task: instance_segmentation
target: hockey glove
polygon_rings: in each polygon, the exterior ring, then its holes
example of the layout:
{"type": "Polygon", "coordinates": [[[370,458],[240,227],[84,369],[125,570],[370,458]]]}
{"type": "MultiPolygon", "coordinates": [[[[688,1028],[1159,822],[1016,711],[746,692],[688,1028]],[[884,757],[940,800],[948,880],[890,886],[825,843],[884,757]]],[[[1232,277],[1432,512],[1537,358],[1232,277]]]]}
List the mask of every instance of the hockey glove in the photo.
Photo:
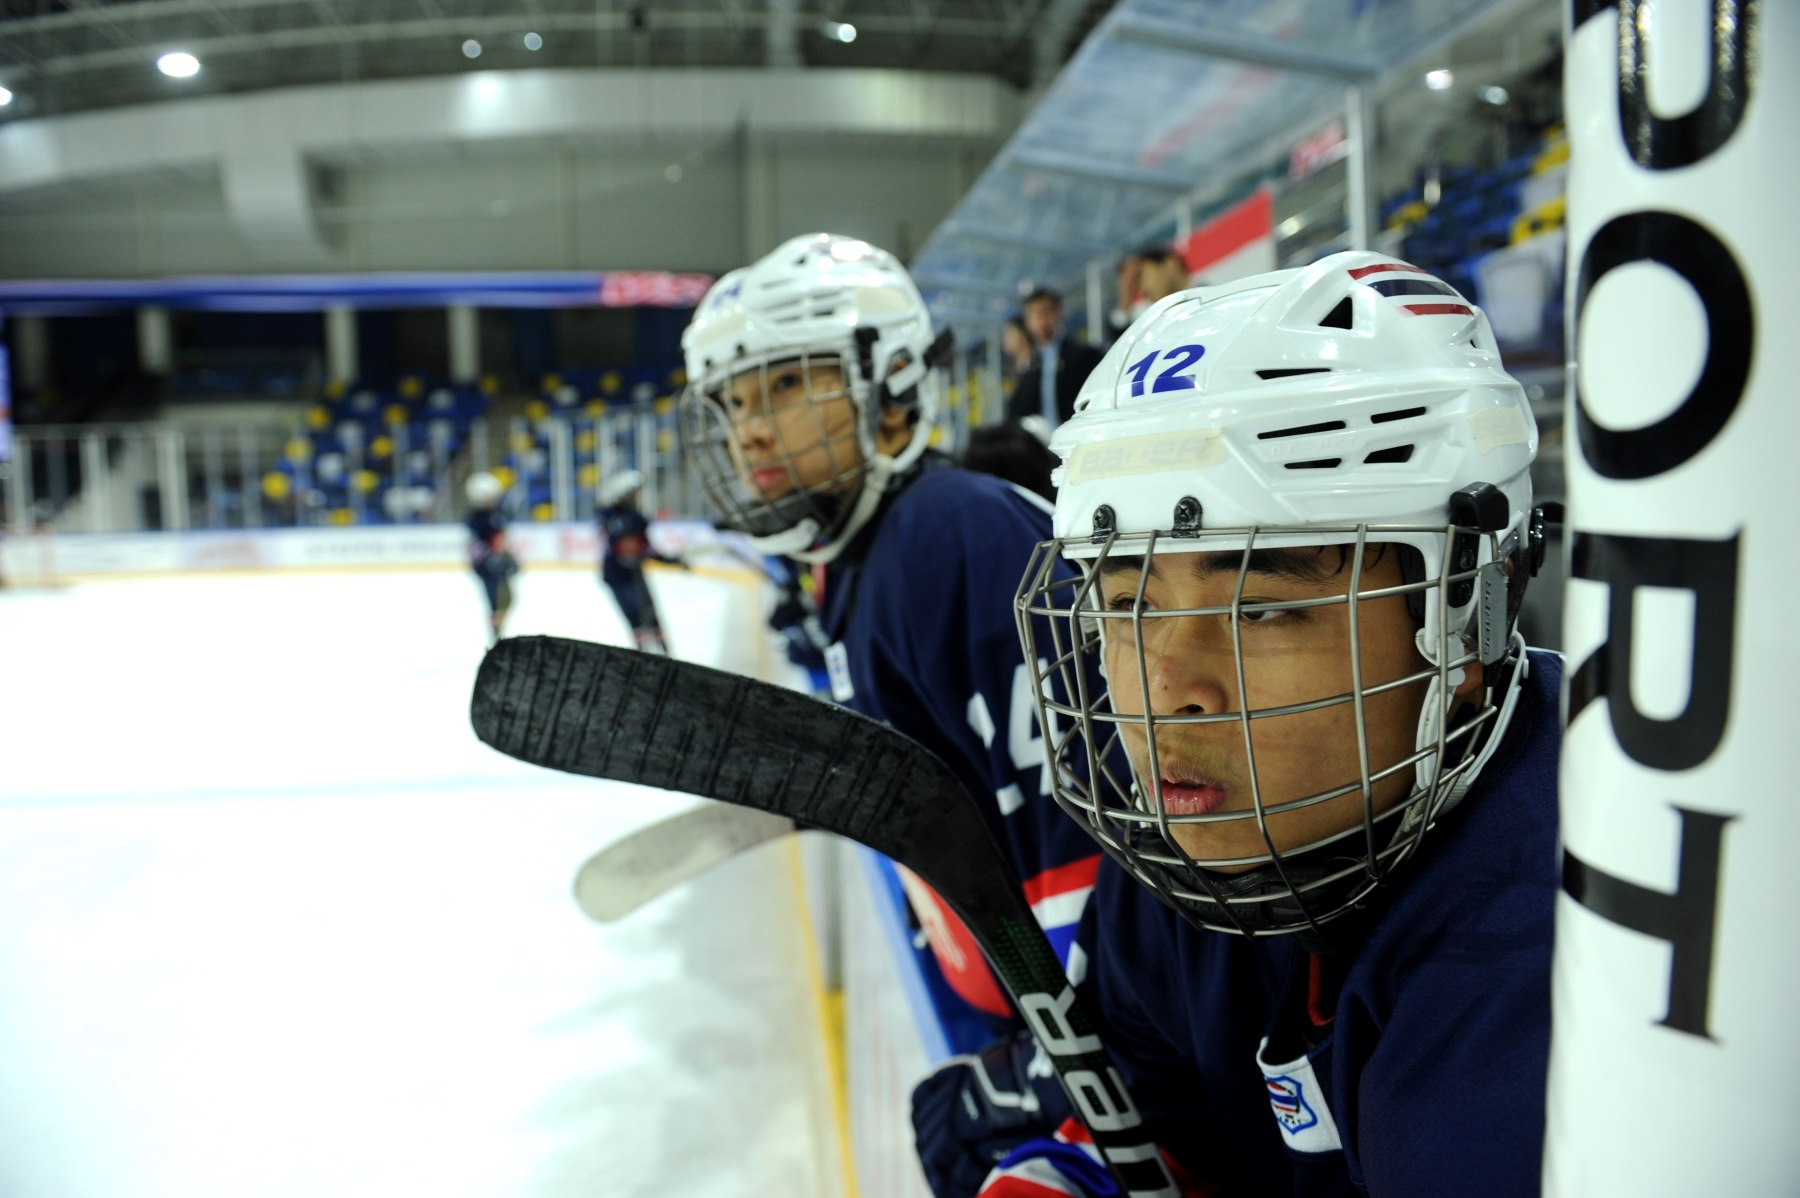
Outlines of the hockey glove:
{"type": "Polygon", "coordinates": [[[1021,1031],[987,1046],[975,1055],[951,1058],[920,1083],[913,1092],[912,1111],[916,1145],[922,1168],[936,1198],[973,1198],[994,1165],[1027,1140],[1050,1135],[1072,1110],[1048,1060],[1029,1032],[1021,1031]]]}

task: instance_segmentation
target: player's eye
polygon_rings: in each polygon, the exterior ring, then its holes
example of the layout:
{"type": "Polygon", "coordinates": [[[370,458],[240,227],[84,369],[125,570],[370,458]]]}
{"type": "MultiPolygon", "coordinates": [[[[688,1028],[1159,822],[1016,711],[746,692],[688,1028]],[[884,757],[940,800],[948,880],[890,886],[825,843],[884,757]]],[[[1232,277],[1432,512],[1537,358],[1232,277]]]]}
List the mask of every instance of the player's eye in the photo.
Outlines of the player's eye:
{"type": "MultiPolygon", "coordinates": [[[[1106,610],[1118,612],[1128,612],[1137,607],[1137,596],[1135,590],[1124,590],[1107,599],[1105,604],[1106,610]]],[[[1155,605],[1146,599],[1142,606],[1142,610],[1153,610],[1155,605]]]]}
{"type": "MultiPolygon", "coordinates": [[[[1275,624],[1298,622],[1306,618],[1307,612],[1303,609],[1274,609],[1270,610],[1240,610],[1239,620],[1244,623],[1265,626],[1275,624]]],[[[1257,600],[1245,599],[1245,603],[1275,602],[1273,600],[1257,600]]]]}

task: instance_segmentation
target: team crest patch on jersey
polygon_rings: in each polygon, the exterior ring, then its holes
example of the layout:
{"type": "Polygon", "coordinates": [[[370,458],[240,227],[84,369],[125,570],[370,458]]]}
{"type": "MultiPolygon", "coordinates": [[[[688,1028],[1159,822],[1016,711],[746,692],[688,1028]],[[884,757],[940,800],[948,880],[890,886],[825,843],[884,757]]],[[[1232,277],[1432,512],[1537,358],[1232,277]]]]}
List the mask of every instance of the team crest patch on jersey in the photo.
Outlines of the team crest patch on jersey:
{"type": "Polygon", "coordinates": [[[1265,1079],[1265,1087],[1272,1113],[1290,1150],[1306,1153],[1323,1153],[1342,1151],[1342,1141],[1309,1058],[1303,1057],[1281,1064],[1268,1063],[1262,1056],[1267,1043],[1266,1037],[1258,1051],[1258,1062],[1265,1079]]]}
{"type": "Polygon", "coordinates": [[[828,675],[833,699],[840,703],[847,703],[854,699],[856,693],[849,669],[847,651],[843,642],[838,642],[827,647],[825,654],[828,675]]]}

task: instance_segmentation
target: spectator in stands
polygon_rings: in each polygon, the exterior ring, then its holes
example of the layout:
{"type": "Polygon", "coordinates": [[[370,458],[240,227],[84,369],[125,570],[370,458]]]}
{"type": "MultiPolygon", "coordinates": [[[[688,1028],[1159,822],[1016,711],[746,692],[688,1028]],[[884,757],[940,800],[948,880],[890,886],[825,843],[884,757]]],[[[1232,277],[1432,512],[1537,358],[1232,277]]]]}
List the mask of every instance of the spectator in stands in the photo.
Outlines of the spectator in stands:
{"type": "Polygon", "coordinates": [[[1017,422],[1030,415],[1039,415],[1052,430],[1072,415],[1076,397],[1087,376],[1100,360],[1100,351],[1067,335],[1063,327],[1063,306],[1060,294],[1042,286],[1029,294],[1024,303],[1024,323],[1038,349],[1037,363],[1021,376],[1008,407],[1008,419],[1017,422]]]}
{"type": "Polygon", "coordinates": [[[1010,411],[1012,398],[1016,393],[1019,381],[1032,367],[1036,359],[1035,347],[1022,319],[1015,315],[1007,318],[1001,333],[1002,360],[1000,393],[1006,410],[1010,411]]]}
{"type": "Polygon", "coordinates": [[[637,504],[644,477],[638,470],[627,470],[606,481],[600,493],[597,518],[603,542],[602,577],[615,599],[639,649],[657,653],[667,652],[658,615],[644,575],[645,562],[671,560],[653,551],[648,538],[648,522],[637,504]]]}
{"type": "Polygon", "coordinates": [[[1008,316],[1002,331],[1002,345],[1007,373],[1015,378],[1030,370],[1036,359],[1036,349],[1030,334],[1021,318],[1017,316],[1008,316]]]}
{"type": "Polygon", "coordinates": [[[1153,303],[1190,285],[1186,263],[1177,251],[1167,245],[1150,245],[1127,254],[1120,260],[1117,277],[1117,304],[1109,317],[1109,342],[1114,339],[1153,303]]]}
{"type": "Polygon", "coordinates": [[[518,571],[517,560],[508,548],[504,518],[498,509],[506,491],[504,484],[492,473],[478,472],[469,477],[464,488],[471,509],[465,524],[471,535],[470,558],[471,566],[484,591],[489,613],[490,644],[499,640],[513,601],[512,579],[518,571]]]}

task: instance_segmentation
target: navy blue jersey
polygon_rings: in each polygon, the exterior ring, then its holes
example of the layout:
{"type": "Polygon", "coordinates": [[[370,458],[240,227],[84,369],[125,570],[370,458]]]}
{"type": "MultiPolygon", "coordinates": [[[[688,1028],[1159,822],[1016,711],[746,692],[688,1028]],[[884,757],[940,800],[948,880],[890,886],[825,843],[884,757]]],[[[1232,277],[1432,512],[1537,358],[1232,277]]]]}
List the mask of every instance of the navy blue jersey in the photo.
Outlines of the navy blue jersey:
{"type": "Polygon", "coordinates": [[[991,476],[950,468],[929,454],[920,473],[885,503],[870,527],[823,575],[822,624],[830,642],[835,696],[857,710],[889,724],[931,749],[979,796],[998,843],[1008,850],[1041,925],[1065,962],[1098,865],[1098,846],[1050,799],[1046,755],[1016,625],[1013,601],[1034,546],[1050,537],[1050,511],[1042,500],[991,476]]]}
{"type": "Polygon", "coordinates": [[[1260,940],[1194,929],[1110,860],[1103,866],[1082,939],[1092,958],[1086,988],[1113,1053],[1159,1144],[1195,1176],[1235,1193],[1423,1198],[1454,1194],[1501,1198],[1539,1193],[1550,1014],[1549,975],[1556,873],[1559,658],[1537,652],[1505,738],[1467,797],[1438,823],[1361,935],[1329,957],[1314,957],[1292,935],[1260,940]]]}
{"type": "Polygon", "coordinates": [[[603,571],[608,578],[639,570],[644,562],[655,557],[650,548],[648,537],[648,520],[636,506],[622,504],[601,509],[596,518],[605,539],[603,571]]]}
{"type": "Polygon", "coordinates": [[[477,509],[470,513],[464,524],[472,537],[471,556],[478,561],[494,550],[505,530],[505,519],[497,511],[489,509],[477,509]]]}

